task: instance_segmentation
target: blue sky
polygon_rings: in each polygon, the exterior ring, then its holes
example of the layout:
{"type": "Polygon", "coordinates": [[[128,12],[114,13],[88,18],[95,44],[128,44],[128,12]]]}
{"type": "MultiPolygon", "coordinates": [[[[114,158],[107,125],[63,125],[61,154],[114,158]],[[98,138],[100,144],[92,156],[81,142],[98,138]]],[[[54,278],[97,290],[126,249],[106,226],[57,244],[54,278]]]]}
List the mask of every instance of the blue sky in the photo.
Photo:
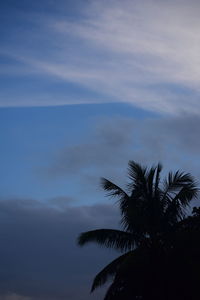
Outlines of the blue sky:
{"type": "MultiPolygon", "coordinates": [[[[63,1],[43,0],[39,1],[21,0],[2,0],[0,4],[1,27],[0,32],[0,104],[1,170],[0,193],[1,235],[4,240],[4,245],[0,252],[1,270],[0,299],[7,300],[73,299],[78,300],[87,300],[92,276],[115,254],[91,246],[86,249],[78,249],[75,243],[76,237],[80,232],[94,227],[117,226],[117,210],[105,197],[99,186],[99,178],[103,175],[125,188],[127,162],[131,159],[149,165],[162,161],[166,171],[178,168],[192,173],[196,178],[200,178],[200,166],[199,155],[200,151],[199,128],[200,124],[199,79],[200,50],[199,35],[200,26],[198,1],[147,1],[141,0],[63,1]],[[12,252],[12,241],[16,242],[16,252],[12,252]],[[40,265],[40,260],[44,260],[44,264],[40,265]],[[74,267],[71,261],[77,261],[74,267]],[[52,266],[52,258],[56,259],[52,266]],[[52,272],[46,266],[51,266],[52,272]]],[[[103,295],[99,292],[90,298],[100,300],[103,295]]]]}

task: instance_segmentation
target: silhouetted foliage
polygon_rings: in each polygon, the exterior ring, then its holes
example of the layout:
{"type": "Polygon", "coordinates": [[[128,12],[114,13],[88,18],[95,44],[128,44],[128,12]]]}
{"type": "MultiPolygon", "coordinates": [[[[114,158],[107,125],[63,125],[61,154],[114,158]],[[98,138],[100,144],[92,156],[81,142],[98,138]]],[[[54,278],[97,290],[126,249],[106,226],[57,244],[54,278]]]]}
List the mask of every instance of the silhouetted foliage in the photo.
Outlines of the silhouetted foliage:
{"type": "Polygon", "coordinates": [[[91,291],[104,284],[108,279],[112,279],[112,282],[106,293],[104,300],[132,300],[136,299],[147,300],[200,299],[199,287],[200,281],[200,208],[194,208],[192,216],[187,216],[187,210],[192,200],[197,197],[198,193],[197,185],[194,179],[190,174],[181,172],[170,172],[162,181],[160,177],[162,169],[161,163],[149,169],[138,164],[130,160],[128,171],[129,181],[127,185],[127,192],[105,178],[102,179],[102,186],[109,197],[117,197],[119,206],[121,213],[121,225],[123,230],[106,229],[102,229],[90,231],[80,234],[78,241],[79,245],[82,246],[90,242],[94,242],[109,248],[115,249],[123,253],[103,269],[94,279],[91,291]]]}

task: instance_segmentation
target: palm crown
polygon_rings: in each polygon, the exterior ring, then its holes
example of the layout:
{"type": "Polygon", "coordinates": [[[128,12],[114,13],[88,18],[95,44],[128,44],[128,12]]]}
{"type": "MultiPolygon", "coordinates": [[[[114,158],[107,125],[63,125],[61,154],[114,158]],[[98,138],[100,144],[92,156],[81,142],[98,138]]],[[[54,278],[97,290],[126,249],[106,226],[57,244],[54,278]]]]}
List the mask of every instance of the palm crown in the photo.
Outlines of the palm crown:
{"type": "MultiPolygon", "coordinates": [[[[174,233],[180,221],[184,219],[187,207],[193,198],[197,196],[198,191],[195,180],[189,173],[177,172],[171,172],[161,181],[160,175],[162,170],[161,163],[148,169],[133,161],[129,161],[128,172],[129,182],[127,185],[127,192],[107,179],[103,178],[101,182],[104,189],[109,197],[117,197],[119,206],[121,213],[121,225],[123,230],[106,229],[102,229],[85,232],[80,234],[78,241],[79,245],[82,246],[90,242],[94,242],[109,248],[113,248],[120,251],[122,255],[115,259],[96,275],[92,285],[91,291],[102,285],[111,277],[113,281],[106,294],[104,300],[115,299],[137,299],[138,296],[145,300],[144,284],[149,296],[151,292],[147,287],[149,280],[149,276],[152,276],[152,269],[156,269],[150,265],[156,258],[158,266],[158,261],[161,254],[170,252],[168,251],[173,248],[174,233]]],[[[155,293],[152,297],[156,300],[155,293]]]]}

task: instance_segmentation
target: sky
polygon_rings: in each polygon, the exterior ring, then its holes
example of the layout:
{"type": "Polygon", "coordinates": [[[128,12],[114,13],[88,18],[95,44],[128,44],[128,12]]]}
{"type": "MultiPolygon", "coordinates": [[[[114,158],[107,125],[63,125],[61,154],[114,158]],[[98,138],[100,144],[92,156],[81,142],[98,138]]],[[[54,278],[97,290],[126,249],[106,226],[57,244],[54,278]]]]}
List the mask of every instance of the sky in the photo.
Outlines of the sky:
{"type": "Polygon", "coordinates": [[[163,176],[169,171],[179,169],[192,173],[198,181],[200,177],[200,163],[199,159],[200,147],[199,131],[200,125],[200,67],[200,27],[199,12],[200,6],[198,1],[126,0],[122,1],[114,0],[101,1],[93,0],[42,0],[38,1],[24,0],[0,0],[0,134],[1,140],[0,225],[0,300],[59,300],[63,299],[80,300],[101,300],[106,289],[98,290],[90,295],[90,287],[95,274],[109,262],[116,257],[119,253],[93,245],[79,248],[76,241],[79,233],[96,228],[119,228],[119,212],[114,200],[106,198],[100,186],[100,177],[106,177],[125,189],[127,181],[127,164],[130,159],[149,166],[160,161],[164,164],[163,176]]]}

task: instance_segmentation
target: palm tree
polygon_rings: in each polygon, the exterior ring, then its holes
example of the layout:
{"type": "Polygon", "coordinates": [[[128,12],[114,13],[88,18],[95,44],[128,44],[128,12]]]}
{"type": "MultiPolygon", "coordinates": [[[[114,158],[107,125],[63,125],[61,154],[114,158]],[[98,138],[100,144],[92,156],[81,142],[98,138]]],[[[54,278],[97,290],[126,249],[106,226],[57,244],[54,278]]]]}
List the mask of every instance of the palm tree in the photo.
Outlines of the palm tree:
{"type": "Polygon", "coordinates": [[[171,252],[174,248],[174,244],[179,223],[186,218],[186,211],[193,198],[197,197],[198,189],[194,179],[189,173],[179,172],[171,172],[161,181],[160,175],[162,168],[160,163],[156,166],[150,168],[144,167],[133,161],[129,161],[128,170],[129,183],[127,185],[127,192],[121,188],[103,177],[101,183],[103,188],[109,197],[117,197],[119,206],[121,213],[121,222],[122,230],[108,229],[99,229],[81,233],[78,239],[78,244],[82,246],[88,243],[93,242],[105,247],[115,249],[121,252],[121,255],[110,263],[97,274],[93,282],[91,290],[92,291],[106,283],[109,278],[113,280],[103,300],[120,299],[173,299],[171,292],[166,287],[167,284],[173,284],[170,275],[172,265],[168,261],[173,261],[171,252]]]}

